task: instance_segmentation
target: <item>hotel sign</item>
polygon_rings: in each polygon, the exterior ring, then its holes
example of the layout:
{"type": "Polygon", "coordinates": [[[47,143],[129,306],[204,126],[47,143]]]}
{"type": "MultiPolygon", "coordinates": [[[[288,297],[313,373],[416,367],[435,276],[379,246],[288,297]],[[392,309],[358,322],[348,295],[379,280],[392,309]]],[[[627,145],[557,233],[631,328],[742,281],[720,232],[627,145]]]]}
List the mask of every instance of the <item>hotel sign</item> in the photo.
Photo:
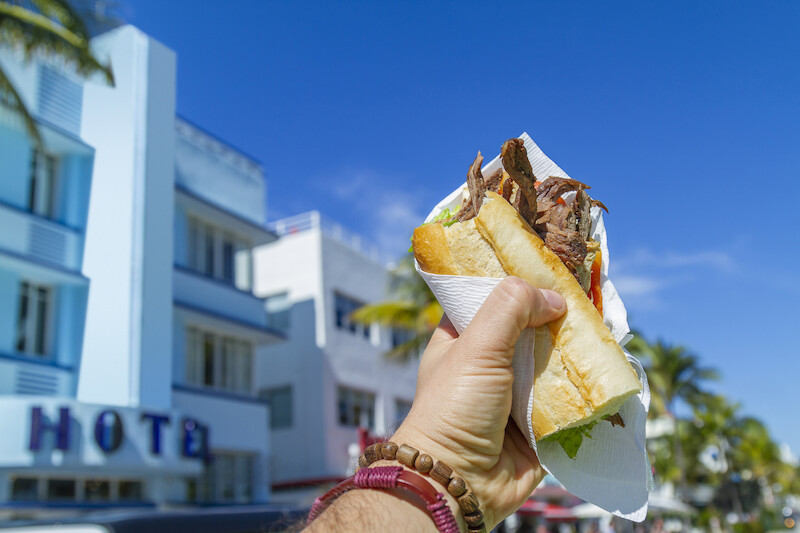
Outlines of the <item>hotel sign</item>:
{"type": "MultiPolygon", "coordinates": [[[[123,445],[128,431],[145,432],[149,447],[149,453],[155,457],[163,454],[165,429],[175,423],[179,424],[180,453],[182,457],[206,461],[210,460],[209,427],[192,418],[183,417],[174,422],[168,414],[144,411],[138,415],[138,426],[126,427],[122,417],[118,411],[110,408],[101,411],[91,420],[81,420],[81,423],[89,422],[93,428],[93,442],[104,454],[113,454],[123,445]]],[[[42,450],[45,437],[50,433],[54,438],[54,448],[67,452],[70,448],[71,427],[73,423],[73,414],[68,406],[59,406],[57,418],[49,419],[44,415],[42,406],[35,405],[30,408],[30,431],[28,449],[32,451],[42,450]]]]}

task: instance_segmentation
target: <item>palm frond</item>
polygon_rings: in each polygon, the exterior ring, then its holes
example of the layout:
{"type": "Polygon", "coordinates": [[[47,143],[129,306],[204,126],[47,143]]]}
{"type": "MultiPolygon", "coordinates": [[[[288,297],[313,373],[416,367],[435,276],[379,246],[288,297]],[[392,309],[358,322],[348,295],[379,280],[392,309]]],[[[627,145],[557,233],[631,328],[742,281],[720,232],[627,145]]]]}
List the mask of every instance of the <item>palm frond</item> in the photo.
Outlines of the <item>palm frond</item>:
{"type": "Polygon", "coordinates": [[[418,333],[409,340],[400,344],[384,354],[386,358],[400,363],[404,363],[412,359],[419,357],[430,339],[431,333],[418,333]]]}
{"type": "Polygon", "coordinates": [[[96,73],[102,74],[109,85],[114,85],[113,72],[109,63],[103,64],[95,57],[90,48],[89,35],[85,25],[68,3],[60,0],[32,0],[31,4],[34,9],[0,0],[0,44],[5,44],[13,48],[22,49],[29,60],[36,55],[59,58],[73,65],[79,75],[88,77],[96,73]]]}

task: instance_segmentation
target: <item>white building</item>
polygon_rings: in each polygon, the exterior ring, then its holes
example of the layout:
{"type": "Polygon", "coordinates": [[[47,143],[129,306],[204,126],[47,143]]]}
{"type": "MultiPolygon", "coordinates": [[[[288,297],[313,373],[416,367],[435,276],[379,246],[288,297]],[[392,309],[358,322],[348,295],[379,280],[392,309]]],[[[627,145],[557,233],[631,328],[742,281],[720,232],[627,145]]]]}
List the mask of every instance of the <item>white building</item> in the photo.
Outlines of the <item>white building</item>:
{"type": "Polygon", "coordinates": [[[284,333],[269,326],[263,300],[252,294],[252,248],[277,239],[265,226],[265,179],[258,162],[175,115],[176,54],[129,25],[99,36],[93,44],[111,59],[117,86],[81,82],[41,64],[25,66],[4,56],[3,63],[28,99],[45,137],[46,151],[34,150],[18,119],[0,105],[0,295],[0,420],[6,433],[0,441],[0,505],[21,508],[257,502],[268,500],[270,443],[268,402],[259,398],[253,372],[259,348],[285,339],[284,333]]]}
{"type": "Polygon", "coordinates": [[[361,305],[386,300],[390,272],[358,238],[313,212],[273,223],[280,240],[255,249],[255,294],[265,298],[273,320],[287,328],[289,340],[284,344],[262,347],[256,363],[257,381],[261,395],[269,400],[273,408],[271,477],[278,487],[345,478],[350,458],[348,447],[358,441],[357,426],[365,427],[373,434],[387,434],[398,425],[410,408],[414,395],[418,361],[402,364],[388,360],[382,355],[392,347],[392,331],[376,325],[367,328],[348,322],[348,314],[361,305]]]}

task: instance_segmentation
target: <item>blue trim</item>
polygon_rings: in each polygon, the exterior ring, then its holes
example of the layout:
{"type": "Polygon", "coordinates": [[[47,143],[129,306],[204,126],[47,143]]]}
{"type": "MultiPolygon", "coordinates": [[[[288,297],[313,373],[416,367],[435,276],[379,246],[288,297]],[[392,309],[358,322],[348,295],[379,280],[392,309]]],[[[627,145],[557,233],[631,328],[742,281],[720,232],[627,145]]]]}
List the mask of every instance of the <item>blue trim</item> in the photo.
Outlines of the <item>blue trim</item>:
{"type": "Polygon", "coordinates": [[[10,508],[14,509],[23,508],[40,508],[73,509],[102,509],[125,508],[156,508],[155,503],[147,501],[139,502],[110,501],[104,502],[91,502],[59,501],[46,500],[44,501],[6,501],[0,502],[0,508],[10,508]]]}
{"type": "Polygon", "coordinates": [[[186,187],[176,183],[175,190],[190,197],[195,200],[238,220],[243,223],[266,234],[271,235],[274,239],[278,239],[277,233],[267,228],[266,225],[261,225],[249,219],[245,218],[240,215],[203,197],[198,195],[186,187]]]}
{"type": "Polygon", "coordinates": [[[226,146],[257,165],[263,170],[263,164],[259,159],[247,153],[220,137],[181,115],[176,114],[176,118],[177,118],[193,127],[209,137],[226,146]]]}
{"type": "Polygon", "coordinates": [[[174,383],[171,388],[174,390],[200,395],[209,396],[247,403],[256,403],[254,404],[269,406],[269,400],[256,397],[218,389],[174,383]]]}
{"type": "Polygon", "coordinates": [[[180,272],[188,274],[222,286],[226,288],[237,292],[245,296],[248,296],[262,303],[266,300],[256,296],[252,293],[238,288],[232,283],[219,278],[213,277],[176,263],[174,265],[174,269],[180,272]]]}
{"type": "Polygon", "coordinates": [[[217,313],[207,309],[199,307],[177,300],[173,299],[173,304],[176,307],[195,312],[239,326],[257,331],[260,333],[270,334],[285,340],[289,337],[285,333],[272,327],[247,322],[237,318],[217,313]]]}
{"type": "Polygon", "coordinates": [[[30,357],[10,354],[0,352],[0,359],[6,359],[18,362],[28,363],[36,365],[52,367],[62,370],[71,372],[75,371],[75,367],[63,365],[55,361],[49,360],[41,360],[30,357]]]}
{"type": "Polygon", "coordinates": [[[80,235],[84,235],[84,230],[81,228],[69,225],[62,221],[46,217],[22,207],[10,203],[4,200],[0,199],[0,207],[5,207],[22,214],[30,216],[38,221],[54,225],[80,235]]]}
{"type": "Polygon", "coordinates": [[[84,281],[89,282],[89,278],[85,277],[79,270],[73,270],[66,268],[59,264],[46,260],[8,250],[4,248],[0,248],[0,255],[3,255],[19,259],[61,272],[71,276],[75,276],[84,281]]]}

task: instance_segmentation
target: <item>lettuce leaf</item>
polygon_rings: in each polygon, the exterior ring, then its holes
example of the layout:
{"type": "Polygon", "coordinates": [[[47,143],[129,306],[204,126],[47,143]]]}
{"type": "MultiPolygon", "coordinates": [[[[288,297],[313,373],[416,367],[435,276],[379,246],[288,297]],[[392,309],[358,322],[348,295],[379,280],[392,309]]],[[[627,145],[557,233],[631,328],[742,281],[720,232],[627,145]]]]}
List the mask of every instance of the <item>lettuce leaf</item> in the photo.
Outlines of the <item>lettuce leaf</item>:
{"type": "Polygon", "coordinates": [[[575,459],[584,437],[591,438],[590,431],[600,420],[595,420],[587,424],[563,430],[556,433],[546,438],[545,440],[553,440],[557,441],[565,452],[571,459],[575,459]]]}

